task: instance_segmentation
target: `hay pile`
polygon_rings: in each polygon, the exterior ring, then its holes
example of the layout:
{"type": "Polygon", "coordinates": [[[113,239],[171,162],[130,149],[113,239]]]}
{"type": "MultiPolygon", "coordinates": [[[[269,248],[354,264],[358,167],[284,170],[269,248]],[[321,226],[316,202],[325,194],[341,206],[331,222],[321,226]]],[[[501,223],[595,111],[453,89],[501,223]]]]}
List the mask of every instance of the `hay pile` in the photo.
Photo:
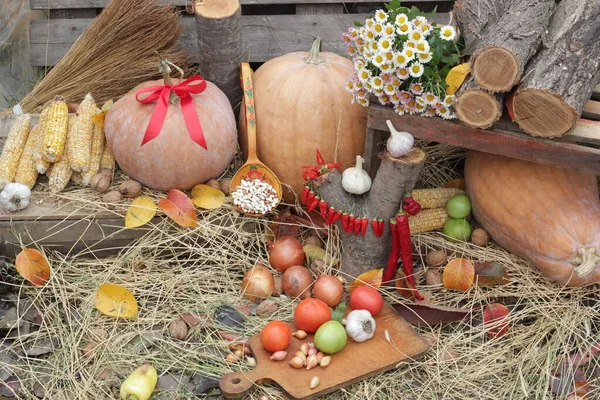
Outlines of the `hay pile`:
{"type": "MultiPolygon", "coordinates": [[[[230,203],[225,208],[205,213],[194,230],[175,228],[168,220],[146,227],[146,235],[111,258],[86,258],[76,255],[47,254],[53,268],[51,281],[43,288],[19,287],[19,312],[29,311],[29,315],[40,327],[16,338],[0,340],[1,348],[9,347],[16,351],[53,341],[55,349],[46,355],[30,357],[11,366],[4,356],[0,361],[1,379],[11,369],[22,379],[24,398],[31,398],[43,388],[51,399],[117,398],[115,386],[143,361],[150,361],[161,374],[184,375],[190,389],[204,385],[208,386],[225,373],[247,368],[243,363],[231,365],[224,360],[228,343],[217,333],[224,328],[214,321],[214,311],[223,303],[238,307],[250,304],[240,293],[240,282],[245,271],[257,262],[267,263],[267,251],[264,240],[269,231],[269,221],[247,218],[234,213],[230,203]],[[134,293],[140,307],[140,318],[136,321],[116,321],[95,311],[93,299],[98,285],[106,282],[121,284],[134,293]],[[184,341],[170,338],[167,325],[182,313],[196,314],[199,321],[184,341]],[[91,341],[99,344],[94,349],[85,346],[91,341]],[[103,379],[107,368],[114,372],[103,379]]],[[[433,304],[466,308],[478,308],[497,300],[511,307],[511,330],[503,337],[491,341],[484,332],[477,312],[475,320],[418,328],[432,344],[430,351],[419,361],[360,382],[325,397],[331,399],[492,399],[554,398],[550,388],[553,374],[561,368],[561,357],[591,348],[598,340],[600,308],[597,303],[600,292],[598,287],[583,289],[561,288],[547,281],[533,267],[496,246],[482,248],[469,244],[448,242],[437,232],[414,237],[419,248],[448,250],[474,261],[496,261],[505,266],[511,277],[511,284],[472,289],[465,293],[430,286],[433,304]]],[[[461,158],[460,150],[436,146],[428,150],[439,154],[436,162],[428,164],[421,186],[436,186],[461,158]]],[[[595,398],[599,393],[597,379],[599,362],[595,359],[582,367],[591,383],[587,398],[595,398]]],[[[63,195],[71,203],[91,204],[97,196],[86,190],[78,189],[63,195]]],[[[275,400],[285,398],[275,387],[258,385],[246,398],[257,399],[263,394],[275,400]]],[[[258,333],[268,318],[249,315],[243,333],[248,336],[258,333]]],[[[278,298],[279,308],[273,318],[290,320],[295,303],[288,299],[278,298]]],[[[152,398],[173,399],[190,398],[183,389],[160,392],[152,398]]],[[[339,257],[339,240],[332,230],[327,251],[339,257]]],[[[392,291],[385,295],[390,302],[405,301],[392,291]]],[[[310,228],[305,227],[302,234],[310,234],[310,228]]],[[[569,379],[568,370],[564,370],[565,381],[569,379]]],[[[208,390],[218,395],[218,388],[208,390]]]]}

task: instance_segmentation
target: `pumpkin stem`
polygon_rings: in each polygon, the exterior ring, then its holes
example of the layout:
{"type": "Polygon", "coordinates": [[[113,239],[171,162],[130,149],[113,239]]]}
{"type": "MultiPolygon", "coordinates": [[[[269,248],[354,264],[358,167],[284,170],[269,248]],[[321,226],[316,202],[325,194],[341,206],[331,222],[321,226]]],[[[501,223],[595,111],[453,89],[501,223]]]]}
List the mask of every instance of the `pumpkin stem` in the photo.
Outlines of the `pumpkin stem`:
{"type": "Polygon", "coordinates": [[[310,50],[307,57],[305,58],[305,62],[308,64],[312,64],[317,65],[323,62],[324,60],[319,57],[319,53],[321,52],[321,43],[322,41],[320,37],[317,37],[314,41],[310,50]]]}
{"type": "Polygon", "coordinates": [[[576,262],[579,264],[574,270],[579,277],[583,277],[587,275],[593,271],[596,266],[600,265],[600,254],[597,249],[592,247],[593,248],[579,248],[578,251],[579,256],[576,258],[576,262]]]}
{"type": "MultiPolygon", "coordinates": [[[[169,61],[165,59],[156,51],[155,52],[158,56],[160,60],[159,71],[162,75],[165,82],[168,86],[172,86],[171,74],[172,72],[171,66],[177,69],[181,76],[182,80],[184,76],[183,70],[174,64],[169,61]]],[[[172,91],[169,98],[169,104],[173,104],[179,100],[179,97],[172,91]]]]}

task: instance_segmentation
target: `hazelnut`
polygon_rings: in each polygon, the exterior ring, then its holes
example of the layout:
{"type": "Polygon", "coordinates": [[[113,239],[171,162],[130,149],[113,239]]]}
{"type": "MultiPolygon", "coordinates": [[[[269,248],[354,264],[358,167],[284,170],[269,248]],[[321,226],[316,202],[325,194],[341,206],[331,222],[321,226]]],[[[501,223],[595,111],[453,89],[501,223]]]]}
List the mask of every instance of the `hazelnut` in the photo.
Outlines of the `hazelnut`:
{"type": "Polygon", "coordinates": [[[194,327],[199,325],[200,323],[196,317],[193,314],[189,313],[184,313],[180,315],[180,319],[186,323],[188,325],[194,327]]]}
{"type": "Polygon", "coordinates": [[[276,303],[272,300],[264,300],[258,305],[256,310],[256,314],[260,316],[269,315],[271,315],[277,311],[278,307],[276,303]]]}
{"type": "Polygon", "coordinates": [[[139,182],[132,180],[126,180],[119,186],[119,191],[124,197],[129,198],[134,198],[140,195],[142,190],[142,186],[139,182]]]}
{"type": "Polygon", "coordinates": [[[188,333],[188,329],[186,324],[184,321],[180,320],[175,320],[170,323],[169,327],[169,331],[171,335],[174,339],[178,339],[181,340],[185,339],[188,333]]]}
{"type": "Polygon", "coordinates": [[[122,196],[120,192],[118,191],[111,191],[103,195],[102,200],[105,203],[114,204],[119,202],[122,200],[122,196]]]}
{"type": "Polygon", "coordinates": [[[94,176],[91,180],[91,188],[99,193],[103,193],[107,191],[110,186],[112,182],[113,174],[111,170],[106,169],[102,169],[101,171],[94,176]]]}
{"type": "Polygon", "coordinates": [[[220,191],[221,189],[219,182],[215,179],[211,179],[204,184],[210,187],[220,191]]]}
{"type": "Polygon", "coordinates": [[[230,191],[231,179],[229,178],[224,178],[219,181],[220,190],[227,196],[231,195],[230,194],[230,191]]]}
{"type": "Polygon", "coordinates": [[[435,269],[428,269],[425,275],[425,279],[428,286],[439,286],[443,285],[443,282],[442,277],[439,271],[435,269]]]}
{"type": "Polygon", "coordinates": [[[471,238],[471,242],[476,245],[478,246],[482,246],[482,247],[487,245],[490,239],[489,235],[486,230],[485,230],[481,228],[476,228],[472,233],[471,238]]]}
{"type": "Polygon", "coordinates": [[[321,248],[324,248],[324,244],[320,237],[318,236],[313,235],[308,237],[304,240],[304,245],[314,245],[321,248]]]}
{"type": "Polygon", "coordinates": [[[447,255],[445,251],[441,250],[436,250],[438,251],[433,251],[429,252],[426,256],[426,264],[431,267],[440,267],[446,264],[447,262],[447,255]]]}

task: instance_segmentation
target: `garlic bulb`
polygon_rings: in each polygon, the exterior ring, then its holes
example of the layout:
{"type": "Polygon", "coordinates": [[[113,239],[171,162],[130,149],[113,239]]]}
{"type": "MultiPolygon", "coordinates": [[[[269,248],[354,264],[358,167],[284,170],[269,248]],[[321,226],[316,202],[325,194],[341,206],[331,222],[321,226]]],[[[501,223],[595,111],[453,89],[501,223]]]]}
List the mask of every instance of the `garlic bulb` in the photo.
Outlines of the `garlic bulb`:
{"type": "Polygon", "coordinates": [[[20,183],[7,183],[0,194],[0,206],[4,207],[7,211],[12,212],[19,210],[24,209],[29,205],[31,195],[31,191],[28,186],[20,183]]]}
{"type": "Polygon", "coordinates": [[[352,340],[359,342],[363,342],[373,337],[376,328],[376,324],[374,319],[368,310],[354,310],[346,317],[346,331],[352,340]]]}
{"type": "Polygon", "coordinates": [[[391,135],[387,142],[386,147],[388,152],[392,157],[396,158],[404,156],[410,152],[414,144],[414,137],[410,133],[406,132],[400,132],[396,130],[390,120],[387,120],[386,123],[390,131],[391,135]]]}
{"type": "Polygon", "coordinates": [[[370,189],[371,185],[371,179],[368,173],[362,169],[363,158],[357,154],[356,159],[356,163],[355,167],[348,168],[343,172],[342,177],[342,186],[345,191],[353,194],[360,195],[366,192],[370,189]]]}

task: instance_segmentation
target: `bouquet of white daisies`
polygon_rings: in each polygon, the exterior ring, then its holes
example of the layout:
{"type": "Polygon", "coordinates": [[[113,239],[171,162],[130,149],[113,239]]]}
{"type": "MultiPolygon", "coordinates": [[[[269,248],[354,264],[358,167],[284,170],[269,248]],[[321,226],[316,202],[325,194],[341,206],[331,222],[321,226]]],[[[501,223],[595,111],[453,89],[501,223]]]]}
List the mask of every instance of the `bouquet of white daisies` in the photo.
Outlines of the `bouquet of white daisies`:
{"type": "Polygon", "coordinates": [[[365,106],[369,106],[369,97],[376,96],[380,104],[393,106],[397,114],[420,114],[424,116],[440,116],[446,119],[456,118],[451,109],[455,96],[447,95],[445,78],[451,68],[458,63],[460,54],[456,39],[455,29],[451,26],[437,26],[428,20],[436,12],[427,14],[414,7],[410,9],[400,6],[400,0],[395,0],[386,6],[387,10],[377,10],[373,18],[368,18],[363,25],[358,22],[343,35],[348,54],[353,58],[355,73],[347,83],[347,89],[353,96],[353,101],[365,106]]]}

